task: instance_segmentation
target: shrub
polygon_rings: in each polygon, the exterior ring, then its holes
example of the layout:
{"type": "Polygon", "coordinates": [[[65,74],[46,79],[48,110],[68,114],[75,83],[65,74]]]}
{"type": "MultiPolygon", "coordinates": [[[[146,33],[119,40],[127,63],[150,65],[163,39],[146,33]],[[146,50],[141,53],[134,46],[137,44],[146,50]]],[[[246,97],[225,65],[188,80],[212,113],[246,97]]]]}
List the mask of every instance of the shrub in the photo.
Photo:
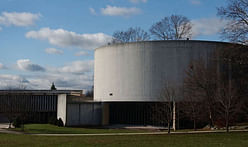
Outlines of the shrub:
{"type": "Polygon", "coordinates": [[[62,127],[64,126],[64,124],[61,118],[60,117],[57,123],[57,126],[62,127]]]}
{"type": "Polygon", "coordinates": [[[16,117],[18,118],[15,118],[13,122],[13,126],[16,128],[20,128],[22,124],[22,122],[20,118],[21,117],[16,117]]]}
{"type": "Polygon", "coordinates": [[[48,121],[49,124],[56,125],[58,124],[58,119],[55,117],[50,117],[48,121]]]}

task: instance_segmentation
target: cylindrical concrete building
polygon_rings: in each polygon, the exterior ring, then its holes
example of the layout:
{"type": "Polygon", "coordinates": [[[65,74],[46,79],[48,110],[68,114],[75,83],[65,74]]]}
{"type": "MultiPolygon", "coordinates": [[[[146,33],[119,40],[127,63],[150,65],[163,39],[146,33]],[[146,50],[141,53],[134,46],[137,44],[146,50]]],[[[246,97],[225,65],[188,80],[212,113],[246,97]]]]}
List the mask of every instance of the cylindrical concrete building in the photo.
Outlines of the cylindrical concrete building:
{"type": "Polygon", "coordinates": [[[150,41],[109,45],[98,48],[95,51],[94,85],[94,101],[117,102],[152,102],[161,101],[159,96],[163,87],[164,87],[165,83],[170,83],[171,86],[178,87],[182,86],[185,75],[185,71],[189,64],[192,60],[202,58],[207,61],[215,49],[222,47],[227,43],[220,42],[206,41],[180,40],[173,41],[150,41]]]}

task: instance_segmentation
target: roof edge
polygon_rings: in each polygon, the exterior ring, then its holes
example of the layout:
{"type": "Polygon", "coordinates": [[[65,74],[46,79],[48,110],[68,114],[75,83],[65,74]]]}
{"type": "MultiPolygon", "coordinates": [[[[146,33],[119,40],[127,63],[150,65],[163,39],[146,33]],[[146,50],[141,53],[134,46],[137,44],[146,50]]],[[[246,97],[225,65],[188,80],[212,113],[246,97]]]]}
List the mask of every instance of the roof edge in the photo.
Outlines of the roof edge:
{"type": "Polygon", "coordinates": [[[106,47],[111,46],[124,45],[129,44],[144,43],[149,43],[164,42],[192,42],[197,43],[195,42],[210,43],[227,44],[234,44],[241,45],[243,44],[228,42],[221,41],[217,41],[201,40],[151,40],[147,41],[142,41],[134,42],[120,43],[110,44],[104,45],[94,49],[95,50],[106,47]]]}

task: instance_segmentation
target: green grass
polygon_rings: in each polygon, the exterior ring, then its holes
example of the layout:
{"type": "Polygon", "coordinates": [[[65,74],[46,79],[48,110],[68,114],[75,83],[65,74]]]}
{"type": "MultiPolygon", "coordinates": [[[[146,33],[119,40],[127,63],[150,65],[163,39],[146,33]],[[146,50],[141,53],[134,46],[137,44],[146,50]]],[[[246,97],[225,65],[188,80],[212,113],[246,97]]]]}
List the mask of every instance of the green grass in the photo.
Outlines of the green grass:
{"type": "MultiPolygon", "coordinates": [[[[100,129],[90,128],[80,128],[64,127],[60,127],[48,124],[26,124],[24,128],[24,132],[26,133],[43,134],[87,134],[104,133],[122,133],[139,132],[149,132],[146,130],[138,130],[120,129],[104,129],[98,128],[100,129]]],[[[21,129],[19,128],[16,129],[12,129],[10,130],[21,131],[21,129]]]]}
{"type": "Polygon", "coordinates": [[[0,146],[16,146],[20,147],[33,146],[74,146],[72,147],[81,146],[91,146],[116,147],[114,146],[122,147],[126,147],[124,146],[130,147],[134,146],[151,147],[171,146],[176,147],[243,147],[248,145],[248,133],[243,132],[235,133],[221,133],[199,134],[184,134],[162,135],[147,135],[125,136],[79,136],[71,137],[73,136],[67,137],[47,137],[43,136],[23,135],[0,134],[0,146]]]}

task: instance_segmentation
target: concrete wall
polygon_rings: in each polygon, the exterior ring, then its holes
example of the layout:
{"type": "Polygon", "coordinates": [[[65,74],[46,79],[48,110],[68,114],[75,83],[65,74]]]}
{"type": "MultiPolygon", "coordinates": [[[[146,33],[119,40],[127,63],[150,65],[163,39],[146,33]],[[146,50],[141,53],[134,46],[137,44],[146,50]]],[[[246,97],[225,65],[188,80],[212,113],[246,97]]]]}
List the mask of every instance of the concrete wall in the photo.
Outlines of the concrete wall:
{"type": "Polygon", "coordinates": [[[0,123],[9,123],[9,121],[7,117],[0,113],[0,123]]]}
{"type": "Polygon", "coordinates": [[[0,114],[1,112],[3,113],[11,111],[17,113],[21,111],[36,112],[56,112],[57,110],[57,95],[49,95],[49,93],[45,94],[25,93],[27,94],[19,93],[11,93],[11,91],[10,90],[9,94],[1,94],[1,91],[0,94],[0,114]]]}
{"type": "Polygon", "coordinates": [[[177,41],[154,41],[120,44],[110,45],[95,49],[94,88],[94,100],[99,101],[162,101],[159,97],[162,88],[167,82],[176,87],[182,86],[185,75],[185,71],[189,64],[194,59],[202,58],[206,61],[215,49],[225,44],[220,42],[198,41],[186,41],[181,40],[177,41]]]}
{"type": "Polygon", "coordinates": [[[57,117],[58,119],[61,118],[65,125],[67,123],[66,120],[67,112],[66,114],[67,104],[67,94],[60,94],[58,95],[57,108],[57,117]]]}
{"type": "Polygon", "coordinates": [[[102,125],[102,104],[100,103],[96,103],[92,102],[94,103],[75,103],[67,104],[67,126],[86,126],[91,125],[89,126],[96,125],[102,125]]]}

